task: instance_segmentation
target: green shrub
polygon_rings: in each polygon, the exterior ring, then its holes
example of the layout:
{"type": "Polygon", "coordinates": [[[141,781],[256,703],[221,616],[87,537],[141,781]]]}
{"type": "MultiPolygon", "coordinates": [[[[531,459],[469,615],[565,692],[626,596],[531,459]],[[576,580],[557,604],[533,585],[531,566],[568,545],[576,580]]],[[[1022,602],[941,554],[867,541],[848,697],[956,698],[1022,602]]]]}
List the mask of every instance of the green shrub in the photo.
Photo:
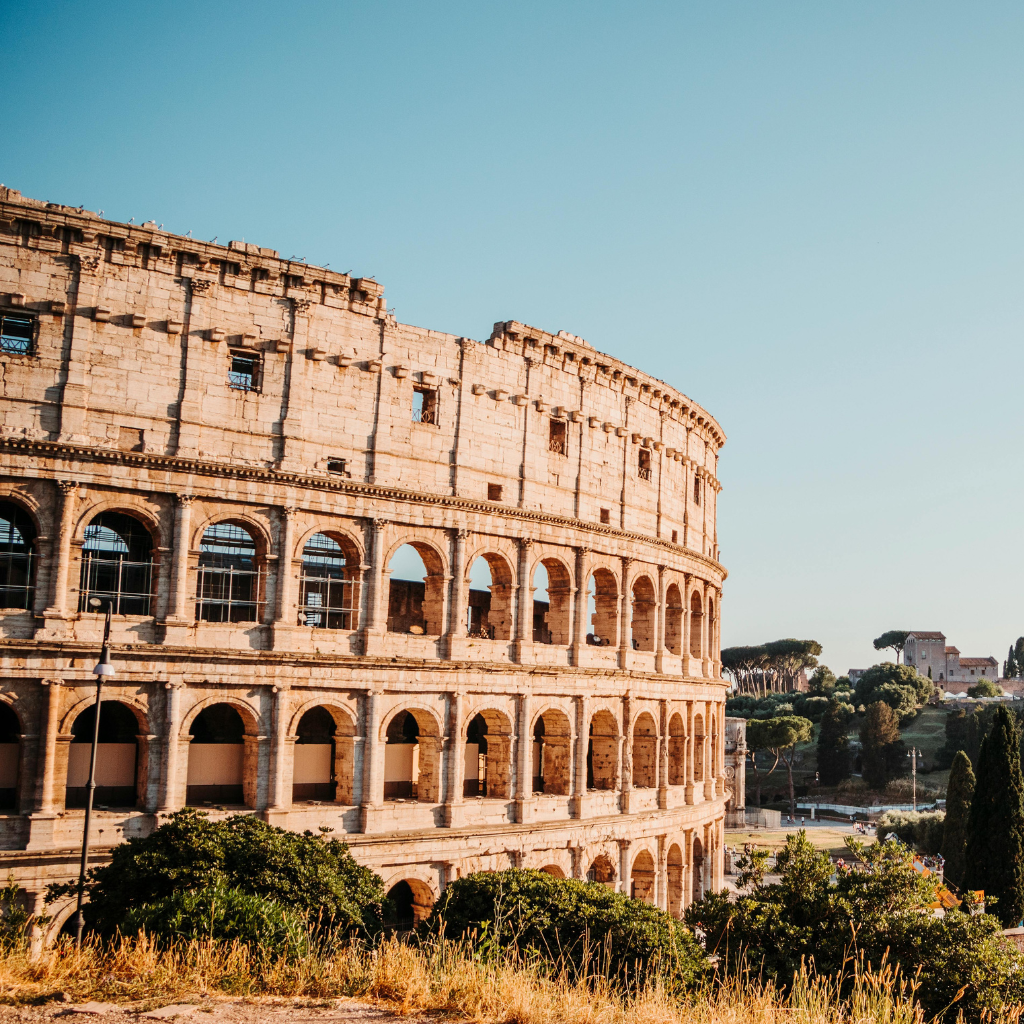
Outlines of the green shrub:
{"type": "Polygon", "coordinates": [[[967,689],[967,694],[972,698],[1001,696],[1003,692],[1002,688],[992,680],[988,679],[980,679],[977,683],[967,689]]]}
{"type": "Polygon", "coordinates": [[[513,945],[529,956],[550,960],[554,969],[571,968],[575,971],[600,971],[627,985],[644,982],[650,972],[660,973],[672,986],[691,987],[708,967],[703,952],[688,930],[665,913],[644,902],[614,892],[599,883],[557,878],[540,871],[512,869],[500,872],[477,873],[454,881],[440,898],[425,925],[428,930],[443,927],[449,937],[473,936],[484,937],[498,949],[513,945]]]}
{"type": "MultiPolygon", "coordinates": [[[[230,891],[259,898],[309,921],[317,931],[377,930],[384,898],[382,880],[355,862],[342,842],[309,832],[299,834],[271,826],[252,815],[239,815],[213,822],[204,813],[188,809],[176,813],[147,837],[134,837],[114,848],[110,864],[91,870],[88,883],[89,901],[84,910],[88,927],[107,937],[125,929],[132,913],[147,915],[150,922],[173,921],[189,907],[216,906],[211,893],[230,891]]],[[[47,900],[74,893],[74,884],[49,886],[47,900]]],[[[230,905],[243,915],[242,903],[232,895],[230,905]]],[[[275,915],[267,908],[267,922],[275,915]]]]}
{"type": "Polygon", "coordinates": [[[877,825],[877,835],[880,841],[884,841],[888,835],[894,835],[908,847],[915,848],[921,853],[929,855],[937,854],[942,846],[945,818],[945,811],[920,812],[888,811],[879,817],[877,825]]]}

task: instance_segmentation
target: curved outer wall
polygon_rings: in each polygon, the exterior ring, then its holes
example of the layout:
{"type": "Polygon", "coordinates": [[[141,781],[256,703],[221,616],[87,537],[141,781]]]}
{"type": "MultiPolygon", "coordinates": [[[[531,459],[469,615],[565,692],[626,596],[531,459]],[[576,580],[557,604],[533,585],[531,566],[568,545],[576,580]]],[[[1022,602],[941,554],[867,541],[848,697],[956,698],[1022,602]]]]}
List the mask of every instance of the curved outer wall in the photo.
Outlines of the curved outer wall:
{"type": "Polygon", "coordinates": [[[0,498],[26,512],[34,530],[31,579],[22,607],[0,609],[1,699],[17,714],[20,737],[8,769],[13,805],[0,815],[0,858],[30,892],[74,875],[83,812],[68,806],[76,761],[71,724],[92,699],[92,673],[103,620],[80,607],[86,526],[103,510],[131,516],[153,545],[148,615],[115,615],[112,635],[117,676],[105,699],[121,701],[136,718],[133,806],[99,811],[98,856],[125,835],[146,832],[195,792],[200,752],[190,730],[203,707],[227,702],[242,716],[242,804],[284,828],[332,827],[389,885],[408,880],[419,915],[450,879],[471,871],[522,865],[605,882],[677,913],[703,888],[720,883],[726,800],[724,685],[718,658],[722,583],[715,529],[721,427],[688,397],[564,333],[553,335],[513,321],[498,323],[486,343],[397,324],[378,283],[286,261],[252,244],[210,245],[0,191],[0,314],[32,326],[30,351],[0,353],[0,498]],[[215,622],[197,606],[203,531],[229,520],[255,541],[256,621],[215,622]],[[343,550],[351,607],[343,628],[311,628],[302,550],[320,532],[343,550]],[[320,706],[332,717],[331,793],[302,788],[311,763],[298,732],[302,714],[320,706]],[[388,726],[404,710],[417,719],[415,788],[397,786],[388,726]],[[414,544],[428,570],[420,598],[389,580],[390,556],[403,544],[414,544]],[[473,791],[469,730],[478,715],[487,723],[486,796],[473,791]],[[469,589],[469,569],[480,556],[491,566],[490,597],[469,589]],[[239,356],[253,372],[250,391],[230,385],[239,356]],[[532,584],[541,563],[549,576],[547,602],[536,604],[532,584]],[[421,626],[410,631],[397,612],[422,599],[421,626]],[[469,634],[470,608],[489,600],[488,623],[469,634]]]}

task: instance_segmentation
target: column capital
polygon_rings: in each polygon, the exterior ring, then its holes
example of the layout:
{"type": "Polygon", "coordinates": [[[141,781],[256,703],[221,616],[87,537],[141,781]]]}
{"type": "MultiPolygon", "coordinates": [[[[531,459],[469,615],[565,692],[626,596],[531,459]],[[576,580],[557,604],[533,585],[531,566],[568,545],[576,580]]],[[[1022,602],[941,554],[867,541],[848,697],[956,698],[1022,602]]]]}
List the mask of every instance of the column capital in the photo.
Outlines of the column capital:
{"type": "Polygon", "coordinates": [[[280,508],[280,514],[286,518],[291,518],[299,511],[298,507],[293,505],[282,505],[280,508]]]}
{"type": "Polygon", "coordinates": [[[186,509],[190,507],[196,499],[196,496],[191,494],[180,494],[176,496],[176,504],[178,508],[186,509]]]}
{"type": "Polygon", "coordinates": [[[66,497],[74,492],[78,489],[79,485],[78,481],[58,480],[57,484],[62,496],[66,497]]]}
{"type": "Polygon", "coordinates": [[[60,687],[63,681],[58,678],[45,678],[40,680],[40,685],[45,686],[60,687]]]}

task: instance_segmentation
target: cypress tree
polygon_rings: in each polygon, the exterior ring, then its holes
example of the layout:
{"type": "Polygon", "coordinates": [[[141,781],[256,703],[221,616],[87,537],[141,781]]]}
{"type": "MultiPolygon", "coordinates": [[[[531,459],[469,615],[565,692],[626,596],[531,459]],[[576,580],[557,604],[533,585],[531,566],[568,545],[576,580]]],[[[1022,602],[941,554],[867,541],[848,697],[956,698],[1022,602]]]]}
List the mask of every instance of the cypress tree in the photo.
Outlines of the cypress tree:
{"type": "Polygon", "coordinates": [[[994,897],[996,902],[992,910],[1006,928],[1017,925],[1024,916],[1024,781],[1021,774],[1019,735],[1012,716],[1003,705],[996,710],[991,731],[981,744],[976,781],[969,818],[964,884],[967,889],[984,890],[986,898],[994,897]]]}
{"type": "Polygon", "coordinates": [[[883,789],[891,777],[897,773],[895,760],[901,753],[900,735],[896,713],[886,702],[878,701],[868,705],[860,733],[862,748],[862,775],[868,785],[877,790],[883,789]]]}
{"type": "Polygon", "coordinates": [[[837,699],[831,697],[820,723],[817,745],[817,761],[821,785],[833,786],[850,776],[851,762],[847,727],[848,711],[837,699]]]}
{"type": "Polygon", "coordinates": [[[1024,672],[1024,637],[1019,637],[1015,643],[1014,652],[1015,676],[1020,677],[1024,672]]]}
{"type": "Polygon", "coordinates": [[[944,879],[957,888],[961,888],[963,882],[969,818],[976,780],[970,760],[962,750],[956,753],[953,760],[948,783],[942,844],[940,852],[945,861],[944,879]]]}
{"type": "Polygon", "coordinates": [[[1018,669],[1013,646],[1011,645],[1008,652],[1008,657],[1004,665],[1004,678],[1015,678],[1018,674],[1018,669]]]}

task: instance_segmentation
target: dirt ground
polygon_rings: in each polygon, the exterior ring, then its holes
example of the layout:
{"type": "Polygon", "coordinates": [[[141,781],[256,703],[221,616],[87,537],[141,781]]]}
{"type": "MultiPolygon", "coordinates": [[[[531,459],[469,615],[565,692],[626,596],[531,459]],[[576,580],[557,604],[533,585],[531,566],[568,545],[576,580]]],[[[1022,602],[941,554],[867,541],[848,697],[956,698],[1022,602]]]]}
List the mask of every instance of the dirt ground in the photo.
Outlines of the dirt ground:
{"type": "Polygon", "coordinates": [[[277,999],[255,1000],[208,997],[197,997],[192,1002],[160,1006],[148,1004],[122,1005],[103,1003],[90,1003],[79,1005],[52,1002],[41,1006],[0,1007],[0,1024],[27,1022],[74,1024],[148,1024],[161,1021],[175,1021],[179,1024],[324,1024],[386,1024],[397,1016],[388,1010],[352,1000],[327,1000],[320,1002],[297,999],[277,999]]]}

